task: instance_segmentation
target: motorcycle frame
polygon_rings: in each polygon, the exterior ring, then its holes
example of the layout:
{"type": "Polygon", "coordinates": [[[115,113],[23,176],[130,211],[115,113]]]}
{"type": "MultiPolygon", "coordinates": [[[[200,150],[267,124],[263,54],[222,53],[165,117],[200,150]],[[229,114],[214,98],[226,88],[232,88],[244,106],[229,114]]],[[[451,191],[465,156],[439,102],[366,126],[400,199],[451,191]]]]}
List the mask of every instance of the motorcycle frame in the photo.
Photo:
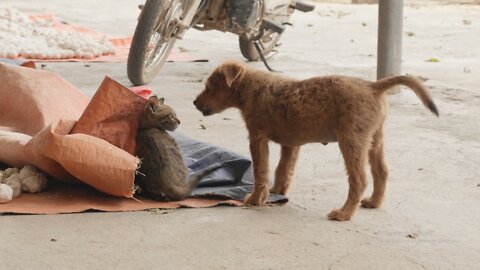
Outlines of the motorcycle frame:
{"type": "MultiPolygon", "coordinates": [[[[288,0],[261,0],[263,9],[255,25],[248,29],[235,29],[227,28],[228,16],[225,7],[225,2],[234,0],[181,0],[183,6],[185,11],[178,26],[175,36],[180,39],[184,36],[185,32],[190,28],[194,28],[201,31],[213,30],[217,30],[225,32],[231,32],[238,35],[247,34],[250,36],[254,36],[261,32],[260,28],[262,19],[273,11],[273,8],[284,5],[294,6],[296,1],[288,0]]],[[[289,13],[293,12],[293,8],[289,8],[289,13]]]]}
{"type": "Polygon", "coordinates": [[[275,8],[282,6],[288,6],[288,14],[283,14],[286,16],[294,12],[295,1],[289,0],[260,0],[263,8],[260,15],[257,19],[257,23],[251,28],[237,29],[226,28],[229,19],[225,7],[225,1],[234,1],[232,0],[207,0],[204,7],[208,7],[208,14],[206,10],[199,10],[196,16],[196,20],[192,26],[194,28],[201,31],[212,30],[217,30],[225,32],[231,32],[239,35],[242,34],[247,34],[254,36],[260,32],[261,25],[263,18],[273,13],[275,8]]]}
{"type": "Polygon", "coordinates": [[[187,29],[189,29],[191,25],[193,19],[197,13],[197,11],[202,3],[204,1],[200,0],[183,0],[181,1],[184,8],[184,12],[178,26],[175,36],[179,39],[181,39],[184,35],[187,29]]]}

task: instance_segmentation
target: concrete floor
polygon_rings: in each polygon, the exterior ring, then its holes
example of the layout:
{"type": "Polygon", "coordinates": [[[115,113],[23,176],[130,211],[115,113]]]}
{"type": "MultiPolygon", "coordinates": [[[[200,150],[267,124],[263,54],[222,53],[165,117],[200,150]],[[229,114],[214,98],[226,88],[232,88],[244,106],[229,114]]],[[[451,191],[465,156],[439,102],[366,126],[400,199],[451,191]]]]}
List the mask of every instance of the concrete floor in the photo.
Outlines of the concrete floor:
{"type": "MultiPolygon", "coordinates": [[[[48,216],[0,216],[0,269],[478,269],[480,257],[480,181],[478,177],[480,156],[479,121],[480,92],[478,77],[480,73],[480,6],[428,6],[416,5],[405,9],[404,72],[425,77],[442,115],[439,119],[430,114],[408,89],[389,97],[391,107],[386,125],[386,151],[390,174],[386,200],[382,208],[377,210],[359,209],[352,221],[339,223],[326,220],[326,214],[344,202],[348,188],[341,155],[336,144],[303,146],[298,168],[297,179],[290,196],[290,202],[284,206],[256,208],[219,207],[204,209],[181,209],[161,214],[150,212],[114,213],[90,213],[48,216]],[[426,62],[431,58],[437,58],[440,62],[426,62]]],[[[374,80],[376,59],[376,5],[359,5],[319,4],[315,12],[307,14],[296,13],[292,19],[294,26],[284,34],[279,54],[269,63],[289,76],[304,78],[316,75],[335,74],[352,75],[374,80]]],[[[150,86],[177,110],[182,122],[180,132],[249,155],[247,135],[239,113],[233,110],[206,119],[190,104],[202,88],[201,82],[215,66],[227,59],[242,59],[235,36],[218,32],[200,32],[192,30],[177,45],[196,55],[208,58],[209,63],[168,63],[150,86]]],[[[85,1],[63,1],[3,0],[30,13],[55,12],[62,20],[98,29],[112,36],[129,36],[134,30],[138,1],[121,0],[85,1]]],[[[46,65],[91,96],[106,74],[125,84],[129,84],[124,63],[95,63],[87,67],[80,63],[59,63],[46,65]]],[[[272,169],[278,159],[278,146],[271,144],[271,163],[272,169]]],[[[248,64],[263,69],[261,62],[248,64]]]]}

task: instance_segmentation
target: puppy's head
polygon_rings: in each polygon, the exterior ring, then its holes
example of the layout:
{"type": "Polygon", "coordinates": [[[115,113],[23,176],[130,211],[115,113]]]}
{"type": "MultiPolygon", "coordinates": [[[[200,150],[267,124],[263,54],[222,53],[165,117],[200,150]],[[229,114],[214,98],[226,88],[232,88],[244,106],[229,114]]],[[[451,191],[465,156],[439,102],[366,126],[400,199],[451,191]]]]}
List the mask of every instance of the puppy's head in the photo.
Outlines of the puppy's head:
{"type": "Polygon", "coordinates": [[[197,97],[193,103],[199,111],[201,111],[205,117],[206,116],[221,112],[226,109],[237,105],[239,101],[235,92],[238,91],[235,86],[235,85],[239,80],[241,76],[245,71],[245,67],[241,63],[233,61],[228,61],[217,67],[207,79],[205,83],[205,88],[197,97]]]}

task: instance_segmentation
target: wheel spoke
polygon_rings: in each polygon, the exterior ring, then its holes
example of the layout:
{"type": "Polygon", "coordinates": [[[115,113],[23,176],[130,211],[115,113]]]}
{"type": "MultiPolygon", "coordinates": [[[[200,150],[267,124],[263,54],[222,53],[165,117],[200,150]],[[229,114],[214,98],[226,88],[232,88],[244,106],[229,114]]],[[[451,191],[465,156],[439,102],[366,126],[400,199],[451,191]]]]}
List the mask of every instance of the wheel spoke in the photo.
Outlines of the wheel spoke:
{"type": "Polygon", "coordinates": [[[180,16],[182,12],[182,7],[180,3],[175,1],[166,7],[165,5],[165,9],[161,12],[163,15],[160,20],[152,35],[146,54],[145,68],[147,72],[156,68],[156,66],[164,61],[168,56],[168,52],[170,47],[169,44],[172,40],[173,36],[176,31],[180,16]]]}

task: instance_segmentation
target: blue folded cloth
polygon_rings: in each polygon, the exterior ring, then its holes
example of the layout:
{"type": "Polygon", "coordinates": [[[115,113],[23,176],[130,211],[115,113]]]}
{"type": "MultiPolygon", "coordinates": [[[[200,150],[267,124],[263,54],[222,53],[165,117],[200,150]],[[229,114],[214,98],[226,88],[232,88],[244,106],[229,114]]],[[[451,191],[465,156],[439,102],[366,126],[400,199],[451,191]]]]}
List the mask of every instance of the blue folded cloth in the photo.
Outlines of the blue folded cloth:
{"type": "MultiPolygon", "coordinates": [[[[222,164],[220,168],[212,172],[201,180],[198,186],[193,192],[193,196],[200,197],[215,197],[230,198],[236,200],[243,200],[246,195],[251,192],[253,185],[253,181],[252,164],[251,160],[234,152],[203,142],[188,137],[177,132],[171,132],[170,134],[177,142],[182,150],[185,162],[190,174],[196,173],[210,167],[222,164]]],[[[269,203],[284,203],[289,200],[283,195],[271,194],[268,200],[269,203]]]]}

